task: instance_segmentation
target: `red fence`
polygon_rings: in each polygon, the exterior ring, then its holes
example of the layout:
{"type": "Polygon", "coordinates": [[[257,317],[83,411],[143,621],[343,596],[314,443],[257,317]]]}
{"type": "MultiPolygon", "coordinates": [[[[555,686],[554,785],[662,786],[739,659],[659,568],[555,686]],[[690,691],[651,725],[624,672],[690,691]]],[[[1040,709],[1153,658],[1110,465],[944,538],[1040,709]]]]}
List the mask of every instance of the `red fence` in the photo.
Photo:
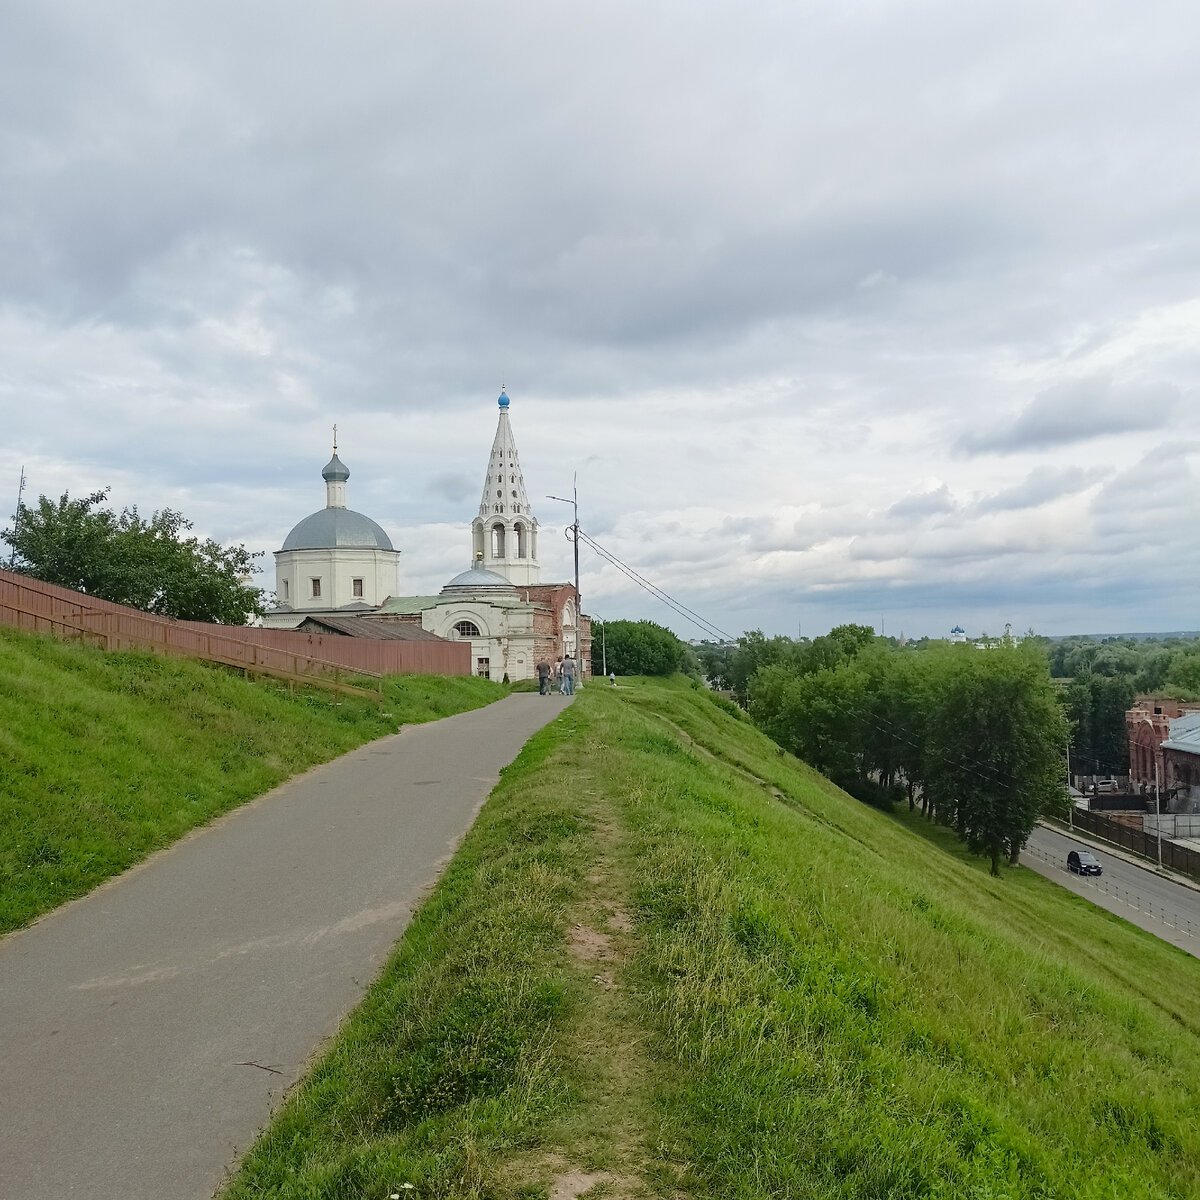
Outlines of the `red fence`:
{"type": "MultiPolygon", "coordinates": [[[[379,639],[361,638],[332,634],[321,634],[248,626],[220,626],[221,634],[261,646],[288,650],[323,660],[336,662],[346,667],[384,674],[404,673],[450,675],[468,675],[472,673],[472,655],[470,642],[379,639]]],[[[211,629],[215,627],[191,622],[179,622],[183,627],[211,629]]]]}
{"type": "Polygon", "coordinates": [[[471,674],[470,643],[404,642],[306,634],[290,631],[173,621],[0,569],[0,622],[26,631],[76,639],[110,650],[147,649],[160,653],[217,662],[245,670],[300,681],[343,687],[342,677],[352,675],[380,678],[385,674],[406,673],[461,675],[471,674]]]}

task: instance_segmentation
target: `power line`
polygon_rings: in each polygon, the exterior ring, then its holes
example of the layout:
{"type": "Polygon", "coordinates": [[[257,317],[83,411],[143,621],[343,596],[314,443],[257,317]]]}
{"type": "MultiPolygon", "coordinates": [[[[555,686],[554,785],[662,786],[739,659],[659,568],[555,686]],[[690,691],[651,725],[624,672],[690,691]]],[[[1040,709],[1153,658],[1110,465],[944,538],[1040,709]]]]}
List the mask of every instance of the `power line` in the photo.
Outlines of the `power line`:
{"type": "Polygon", "coordinates": [[[669,607],[709,636],[715,636],[718,640],[732,642],[738,640],[735,636],[721,629],[664,591],[598,543],[589,535],[580,530],[579,537],[601,556],[621,571],[641,588],[669,607]]]}

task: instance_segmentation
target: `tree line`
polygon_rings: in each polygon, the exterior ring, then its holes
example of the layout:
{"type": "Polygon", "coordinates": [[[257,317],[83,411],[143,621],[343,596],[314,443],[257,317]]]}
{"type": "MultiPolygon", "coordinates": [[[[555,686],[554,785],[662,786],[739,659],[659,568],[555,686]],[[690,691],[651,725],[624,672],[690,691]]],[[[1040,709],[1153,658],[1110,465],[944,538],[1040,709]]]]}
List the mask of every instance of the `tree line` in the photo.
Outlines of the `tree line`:
{"type": "Polygon", "coordinates": [[[242,626],[262,610],[261,592],[250,582],[259,556],[242,545],[224,547],[213,540],[186,535],[192,524],[175,510],[161,509],[146,518],[133,506],[118,512],[107,506],[108,489],[75,498],[64,492],[56,502],[42,495],[35,506],[20,505],[11,526],[0,534],[11,549],[10,568],[41,580],[161,616],[242,626]]]}
{"type": "Polygon", "coordinates": [[[1015,864],[1039,816],[1064,806],[1064,753],[1069,723],[1040,648],[1010,645],[987,651],[937,642],[914,654],[878,638],[866,626],[845,625],[807,643],[748,633],[725,658],[723,679],[745,700],[753,721],[773,739],[856,796],[886,807],[905,796],[911,808],[954,829],[972,851],[988,856],[994,875],[1005,860],[1015,864]]]}

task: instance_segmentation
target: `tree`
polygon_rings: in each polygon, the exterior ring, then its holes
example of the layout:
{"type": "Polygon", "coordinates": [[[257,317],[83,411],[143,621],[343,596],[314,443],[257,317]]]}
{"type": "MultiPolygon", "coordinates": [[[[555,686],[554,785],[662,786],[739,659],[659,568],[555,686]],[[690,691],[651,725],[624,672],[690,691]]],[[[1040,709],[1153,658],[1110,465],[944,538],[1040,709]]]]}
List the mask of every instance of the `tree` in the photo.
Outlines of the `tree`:
{"type": "Polygon", "coordinates": [[[1063,711],[1043,660],[1015,648],[983,654],[947,657],[943,663],[929,716],[925,750],[928,785],[943,817],[952,811],[955,826],[972,851],[988,855],[993,875],[998,875],[1002,857],[1015,864],[1039,815],[1062,804],[1062,755],[1067,726],[1063,711]]]}
{"type": "Polygon", "coordinates": [[[774,740],[843,787],[852,786],[865,777],[864,745],[866,674],[848,667],[828,668],[802,675],[786,664],[776,663],[758,671],[751,682],[749,711],[754,722],[774,740]]]}
{"type": "Polygon", "coordinates": [[[688,669],[695,663],[689,649],[670,629],[649,621],[615,620],[596,624],[593,628],[593,657],[603,635],[608,668],[620,675],[643,675],[664,676],[688,669]]]}
{"type": "Polygon", "coordinates": [[[694,649],[702,675],[714,689],[725,690],[733,689],[731,667],[736,648],[736,642],[716,642],[704,640],[694,649]]]}
{"type": "Polygon", "coordinates": [[[3,536],[13,549],[15,570],[39,579],[158,615],[241,626],[262,610],[260,592],[246,581],[257,569],[257,557],[242,545],[224,547],[212,540],[181,536],[192,524],[171,508],[156,511],[147,521],[134,506],[118,513],[102,506],[109,495],[107,489],[73,500],[65,491],[56,503],[41,495],[35,508],[21,505],[3,536]]]}
{"type": "Polygon", "coordinates": [[[728,680],[738,702],[744,708],[749,706],[749,682],[759,670],[770,665],[793,662],[804,647],[808,645],[807,641],[795,642],[789,638],[777,636],[768,640],[761,630],[752,630],[738,638],[736,649],[731,657],[728,668],[728,680]]]}

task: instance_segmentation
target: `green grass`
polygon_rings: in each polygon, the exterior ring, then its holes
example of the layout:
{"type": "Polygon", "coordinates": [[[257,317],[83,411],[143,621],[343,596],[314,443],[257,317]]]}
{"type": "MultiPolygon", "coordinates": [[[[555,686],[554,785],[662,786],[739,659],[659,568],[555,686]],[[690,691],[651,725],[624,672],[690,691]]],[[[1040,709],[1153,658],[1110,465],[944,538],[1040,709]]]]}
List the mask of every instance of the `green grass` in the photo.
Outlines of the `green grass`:
{"type": "Polygon", "coordinates": [[[590,688],[509,767],[450,868],[406,933],[382,978],[243,1164],[226,1198],[386,1198],[412,1182],[417,1197],[541,1198],[568,1167],[608,1173],[591,1195],[724,1197],[1101,1198],[1191,1197],[1200,1194],[1200,963],[1020,867],[991,880],[984,865],[888,816],[855,802],[684,684],[625,681],[622,689],[590,688]],[[597,961],[578,951],[579,926],[607,935],[610,955],[597,961]]]}
{"type": "Polygon", "coordinates": [[[227,670],[139,653],[105,653],[77,645],[0,629],[0,933],[18,928],[62,902],[82,894],[218,814],[262,793],[289,776],[405,725],[477,707],[506,693],[500,686],[478,679],[406,676],[387,679],[383,704],[301,689],[294,694],[270,680],[247,681],[227,670]]]}

